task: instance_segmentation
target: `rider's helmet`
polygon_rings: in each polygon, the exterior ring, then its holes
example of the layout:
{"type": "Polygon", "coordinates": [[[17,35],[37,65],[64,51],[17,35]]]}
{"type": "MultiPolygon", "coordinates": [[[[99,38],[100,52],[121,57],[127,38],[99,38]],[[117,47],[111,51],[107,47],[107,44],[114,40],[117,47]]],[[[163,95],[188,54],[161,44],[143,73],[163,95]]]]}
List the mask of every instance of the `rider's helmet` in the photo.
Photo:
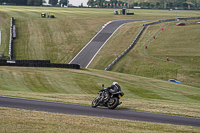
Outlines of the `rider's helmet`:
{"type": "Polygon", "coordinates": [[[113,85],[119,84],[117,82],[113,82],[113,85]]]}

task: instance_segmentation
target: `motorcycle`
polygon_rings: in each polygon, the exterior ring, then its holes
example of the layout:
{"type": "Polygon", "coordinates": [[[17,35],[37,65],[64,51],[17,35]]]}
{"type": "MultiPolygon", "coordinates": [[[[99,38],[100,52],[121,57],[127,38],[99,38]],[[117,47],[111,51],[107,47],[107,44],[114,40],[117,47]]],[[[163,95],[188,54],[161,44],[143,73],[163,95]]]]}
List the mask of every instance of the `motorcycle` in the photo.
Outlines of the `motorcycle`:
{"type": "MultiPolygon", "coordinates": [[[[109,108],[110,109],[114,109],[119,105],[123,102],[119,102],[119,99],[122,98],[123,94],[124,96],[124,93],[120,91],[115,93],[113,93],[111,94],[109,100],[106,95],[105,88],[103,91],[99,91],[99,96],[95,98],[92,102],[91,106],[94,108],[98,106],[104,106],[109,108]]],[[[104,88],[104,85],[101,86],[104,88]]]]}

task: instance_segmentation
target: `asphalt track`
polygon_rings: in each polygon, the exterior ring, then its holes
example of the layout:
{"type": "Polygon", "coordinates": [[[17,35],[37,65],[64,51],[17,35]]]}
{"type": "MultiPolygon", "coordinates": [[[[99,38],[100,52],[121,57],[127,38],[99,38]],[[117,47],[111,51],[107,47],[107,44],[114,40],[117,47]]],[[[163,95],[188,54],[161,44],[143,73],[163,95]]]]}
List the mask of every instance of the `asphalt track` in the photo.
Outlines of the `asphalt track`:
{"type": "MultiPolygon", "coordinates": [[[[117,30],[119,28],[124,24],[132,22],[148,21],[151,19],[132,19],[130,20],[119,20],[113,21],[108,24],[94,36],[86,46],[71,60],[69,64],[78,64],[82,67],[87,68],[88,66],[94,58],[99,51],[109,39],[117,30]]],[[[134,38],[133,39],[134,41],[134,38]]]]}
{"type": "Polygon", "coordinates": [[[27,110],[42,111],[56,113],[68,114],[77,115],[93,116],[98,117],[103,117],[120,119],[124,119],[138,121],[152,122],[159,123],[165,123],[179,125],[195,126],[200,127],[200,119],[196,118],[185,117],[168,115],[151,113],[134,111],[121,109],[109,110],[111,109],[96,107],[98,108],[93,108],[90,106],[79,105],[63,103],[53,102],[42,101],[36,100],[23,99],[7,97],[0,96],[0,106],[4,107],[15,108],[23,109],[27,110]]]}

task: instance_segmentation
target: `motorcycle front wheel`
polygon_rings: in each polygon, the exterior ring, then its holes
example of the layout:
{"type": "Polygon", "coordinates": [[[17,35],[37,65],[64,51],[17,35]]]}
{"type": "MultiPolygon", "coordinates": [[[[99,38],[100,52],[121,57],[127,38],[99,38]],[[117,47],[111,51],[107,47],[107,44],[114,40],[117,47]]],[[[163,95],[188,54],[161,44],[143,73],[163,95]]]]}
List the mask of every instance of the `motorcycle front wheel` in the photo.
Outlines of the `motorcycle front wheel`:
{"type": "Polygon", "coordinates": [[[94,108],[98,106],[100,101],[100,97],[96,97],[98,98],[95,98],[92,102],[91,106],[94,108]]]}
{"type": "Polygon", "coordinates": [[[119,104],[119,98],[115,97],[110,100],[112,101],[108,103],[108,108],[111,109],[115,109],[119,104]]]}

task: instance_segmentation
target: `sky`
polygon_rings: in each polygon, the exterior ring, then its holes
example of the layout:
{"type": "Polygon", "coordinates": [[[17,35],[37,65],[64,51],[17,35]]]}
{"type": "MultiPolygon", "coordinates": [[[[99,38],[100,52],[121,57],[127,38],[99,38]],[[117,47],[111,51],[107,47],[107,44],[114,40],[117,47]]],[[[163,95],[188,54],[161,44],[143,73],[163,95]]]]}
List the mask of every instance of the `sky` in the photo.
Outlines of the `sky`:
{"type": "MultiPolygon", "coordinates": [[[[72,4],[74,6],[80,6],[81,4],[82,2],[83,4],[83,6],[87,6],[87,4],[88,0],[69,0],[69,4],[72,4]]],[[[49,0],[46,0],[47,4],[49,0]]],[[[106,0],[108,1],[110,0],[106,0]]],[[[58,1],[59,1],[60,0],[58,0],[58,1]]]]}
{"type": "MultiPolygon", "coordinates": [[[[87,4],[88,0],[69,0],[69,4],[71,4],[75,6],[80,6],[81,4],[82,2],[83,4],[83,6],[87,6],[87,4]]],[[[110,0],[105,0],[108,1],[110,0]]]]}
{"type": "Polygon", "coordinates": [[[82,2],[83,4],[83,6],[87,6],[87,4],[88,0],[69,0],[69,4],[71,4],[75,6],[77,6],[81,5],[82,2]]]}

